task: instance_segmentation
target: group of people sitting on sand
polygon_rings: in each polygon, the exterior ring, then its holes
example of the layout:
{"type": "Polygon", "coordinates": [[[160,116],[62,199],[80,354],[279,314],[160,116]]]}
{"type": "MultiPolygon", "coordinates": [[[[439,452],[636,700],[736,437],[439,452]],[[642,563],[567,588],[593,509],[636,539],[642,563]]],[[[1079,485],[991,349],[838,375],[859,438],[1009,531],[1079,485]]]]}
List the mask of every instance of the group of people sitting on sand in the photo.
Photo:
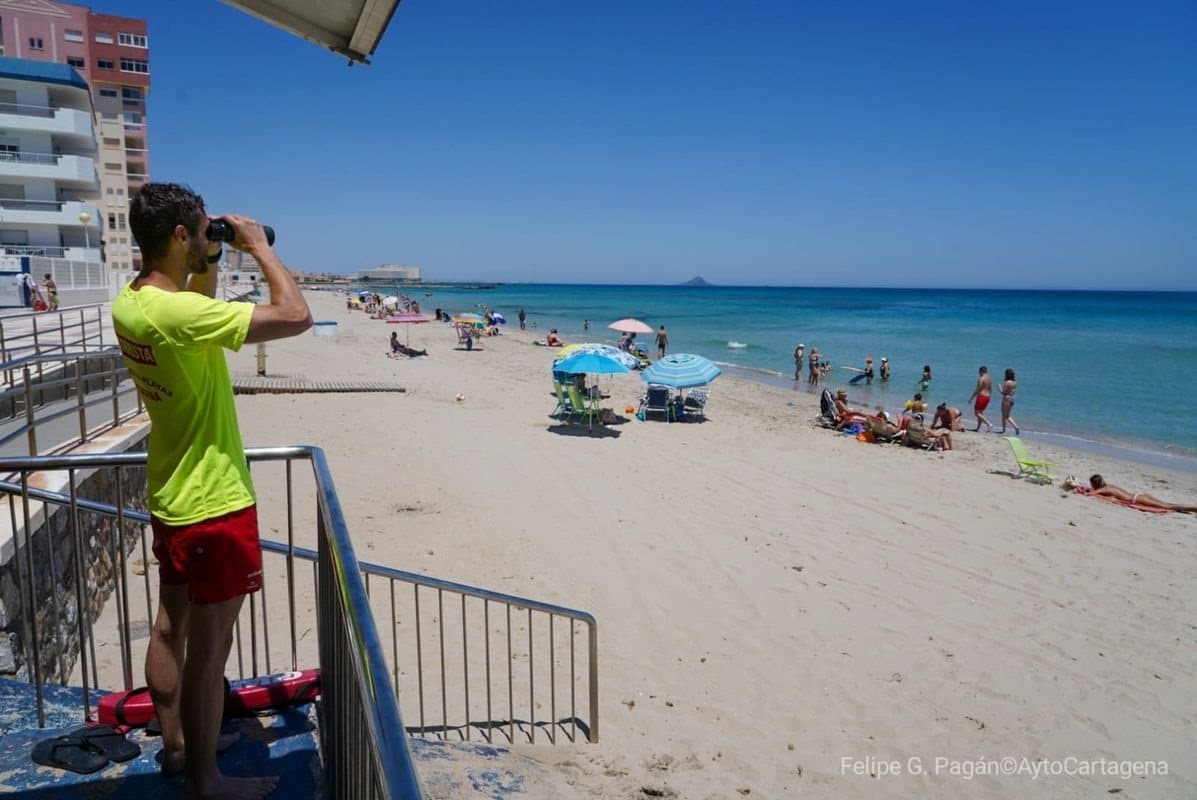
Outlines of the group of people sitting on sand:
{"type": "Polygon", "coordinates": [[[931,450],[953,450],[952,432],[962,430],[959,410],[950,408],[943,404],[938,407],[929,426],[926,422],[926,405],[918,394],[906,407],[902,415],[896,420],[881,408],[872,414],[849,407],[847,390],[839,388],[833,397],[829,389],[823,392],[820,422],[826,426],[844,432],[855,432],[863,441],[900,443],[908,446],[931,450]]]}

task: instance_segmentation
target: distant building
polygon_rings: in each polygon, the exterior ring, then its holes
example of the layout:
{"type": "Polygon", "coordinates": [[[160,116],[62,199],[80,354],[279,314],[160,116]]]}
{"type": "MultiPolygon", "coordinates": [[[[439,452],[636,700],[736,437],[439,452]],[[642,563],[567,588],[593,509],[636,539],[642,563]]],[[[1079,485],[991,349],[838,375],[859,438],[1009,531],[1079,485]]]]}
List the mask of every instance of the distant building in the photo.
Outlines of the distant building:
{"type": "Polygon", "coordinates": [[[421,269],[417,267],[394,265],[384,265],[374,268],[358,272],[358,279],[363,282],[380,282],[384,283],[417,282],[421,281],[421,269]]]}
{"type": "MultiPolygon", "coordinates": [[[[87,82],[72,68],[66,65],[0,57],[0,271],[10,276],[29,271],[40,283],[46,273],[53,274],[63,304],[103,301],[108,297],[108,274],[100,255],[100,186],[96,166],[97,141],[92,102],[87,82]]],[[[7,291],[13,280],[1,279],[3,305],[23,305],[17,293],[7,291]]]]}
{"type": "Polygon", "coordinates": [[[78,72],[90,87],[99,151],[96,161],[102,198],[99,214],[94,214],[90,222],[92,244],[99,248],[101,241],[108,268],[119,276],[111,283],[118,288],[141,268],[141,258],[127,225],[128,200],[149,178],[149,150],[146,119],[146,100],[150,86],[148,38],[146,20],[95,13],[85,6],[42,0],[0,0],[0,56],[28,60],[66,64],[78,72]]]}

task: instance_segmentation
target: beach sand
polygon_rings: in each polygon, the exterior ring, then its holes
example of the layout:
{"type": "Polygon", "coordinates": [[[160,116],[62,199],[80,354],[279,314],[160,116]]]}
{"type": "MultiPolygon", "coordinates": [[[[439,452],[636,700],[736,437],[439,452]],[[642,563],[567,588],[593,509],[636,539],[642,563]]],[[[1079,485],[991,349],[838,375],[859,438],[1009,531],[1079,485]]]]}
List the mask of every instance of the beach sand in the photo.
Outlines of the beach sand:
{"type": "MultiPolygon", "coordinates": [[[[305,336],[267,344],[269,375],[401,382],[405,394],[254,395],[237,397],[246,446],[313,444],[325,449],[360,559],[591,611],[600,621],[600,743],[515,748],[559,773],[585,797],[1025,797],[1177,797],[1197,794],[1197,516],[1151,515],[1017,479],[1007,444],[995,434],[956,434],[956,451],[941,454],[864,443],[813,426],[815,396],[723,377],[714,383],[705,424],[642,422],[622,411],[644,392],[637,373],[601,379],[622,421],[596,434],[551,420],[550,349],[531,344],[542,332],[508,326],[472,353],[457,349],[452,327],[437,323],[411,327],[411,345],[430,351],[426,359],[386,359],[389,325],[346,310],[343,294],[307,292],[316,319],[337,321],[336,336],[305,336]],[[962,776],[976,760],[1008,757],[1031,769],[1075,774],[962,776]],[[1168,774],[1126,775],[1128,760],[1168,774]]],[[[1179,502],[1197,500],[1197,477],[1029,443],[1032,454],[1056,461],[1056,475],[1104,473],[1111,482],[1179,502]]],[[[229,357],[236,375],[255,373],[253,346],[229,357]]]]}

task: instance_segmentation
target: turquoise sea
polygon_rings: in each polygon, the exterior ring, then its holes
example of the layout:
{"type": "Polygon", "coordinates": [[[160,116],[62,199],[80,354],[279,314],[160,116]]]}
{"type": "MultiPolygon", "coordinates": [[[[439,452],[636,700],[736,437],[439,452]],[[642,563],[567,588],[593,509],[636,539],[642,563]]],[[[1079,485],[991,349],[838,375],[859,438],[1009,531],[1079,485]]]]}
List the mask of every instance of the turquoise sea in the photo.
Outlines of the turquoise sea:
{"type": "MultiPolygon", "coordinates": [[[[1197,376],[1197,293],[938,290],[508,284],[489,289],[404,287],[429,315],[436,306],[456,313],[486,306],[502,313],[513,327],[521,306],[538,333],[556,327],[566,341],[615,340],[619,335],[605,327],[612,320],[630,316],[669,330],[671,352],[697,352],[722,364],[727,371],[804,392],[807,385],[793,383],[793,347],[799,342],[816,347],[834,366],[828,385],[845,387],[853,374],[840,366],[862,366],[866,357],[888,356],[893,369],[889,386],[849,387],[853,404],[899,408],[913,393],[924,364],[932,365],[934,378],[929,391],[931,404],[946,401],[963,409],[971,426],[971,406],[967,403],[980,365],[987,365],[997,386],[1007,366],[1017,372],[1018,392],[1014,415],[1026,438],[1053,439],[1060,443],[1197,472],[1197,411],[1186,389],[1197,376]],[[583,320],[591,321],[590,334],[583,333],[583,320]]],[[[651,335],[639,336],[643,348],[655,356],[651,335]]],[[[995,424],[1001,419],[997,400],[988,409],[995,424]]]]}

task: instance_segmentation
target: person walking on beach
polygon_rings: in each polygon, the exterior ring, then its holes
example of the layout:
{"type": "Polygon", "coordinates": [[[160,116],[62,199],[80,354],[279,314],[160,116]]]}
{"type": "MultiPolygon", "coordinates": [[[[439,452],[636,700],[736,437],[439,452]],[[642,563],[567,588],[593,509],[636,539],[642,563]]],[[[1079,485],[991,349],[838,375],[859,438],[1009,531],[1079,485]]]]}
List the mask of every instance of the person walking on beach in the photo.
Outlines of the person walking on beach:
{"type": "Polygon", "coordinates": [[[808,359],[809,368],[808,373],[808,385],[813,387],[818,385],[821,372],[819,354],[817,348],[812,347],[808,359]]]}
{"type": "Polygon", "coordinates": [[[1020,428],[1010,414],[1014,406],[1017,385],[1014,370],[1008,367],[1005,371],[1005,377],[1000,390],[1002,395],[1001,410],[1001,429],[998,434],[1004,434],[1008,423],[1013,427],[1016,435],[1020,435],[1020,428]]]}
{"type": "Polygon", "coordinates": [[[59,306],[58,290],[51,273],[44,274],[44,287],[46,292],[48,305],[48,310],[53,311],[57,310],[59,306]]]}
{"type": "Polygon", "coordinates": [[[159,562],[159,607],[147,650],[145,674],[163,735],[161,770],[165,776],[184,772],[186,797],[258,800],[275,790],[278,777],[230,777],[219,771],[216,753],[224,703],[223,676],[235,622],[246,595],[262,588],[262,568],[255,495],[244,452],[224,350],[295,335],[310,329],[313,319],[300,289],[268,243],[262,225],[244,216],[226,215],[221,218],[235,230],[234,248],[254,255],[270,287],[270,303],[259,305],[215,300],[220,243],[207,239],[210,220],[201,197],[180,184],[146,183],[130,202],[130,227],[144,258],[144,268],[113,300],[112,315],[119,346],[151,420],[147,459],[147,501],[153,535],[153,552],[159,562]]]}
{"type": "Polygon", "coordinates": [[[974,432],[979,432],[982,424],[986,426],[987,432],[992,430],[992,425],[983,413],[990,403],[992,392],[992,379],[987,373],[987,366],[981,365],[979,369],[979,373],[976,385],[969,399],[973,401],[974,412],[977,423],[974,432]]]}
{"type": "Polygon", "coordinates": [[[661,325],[656,335],[656,341],[658,354],[658,358],[663,358],[666,354],[668,339],[668,335],[665,326],[661,325]]]}
{"type": "Polygon", "coordinates": [[[526,329],[526,314],[525,309],[521,307],[519,311],[517,316],[518,318],[521,331],[526,329]]]}
{"type": "Polygon", "coordinates": [[[795,382],[801,380],[801,375],[804,364],[804,353],[805,345],[801,343],[798,343],[794,351],[794,359],[795,365],[794,378],[795,382]]]}

